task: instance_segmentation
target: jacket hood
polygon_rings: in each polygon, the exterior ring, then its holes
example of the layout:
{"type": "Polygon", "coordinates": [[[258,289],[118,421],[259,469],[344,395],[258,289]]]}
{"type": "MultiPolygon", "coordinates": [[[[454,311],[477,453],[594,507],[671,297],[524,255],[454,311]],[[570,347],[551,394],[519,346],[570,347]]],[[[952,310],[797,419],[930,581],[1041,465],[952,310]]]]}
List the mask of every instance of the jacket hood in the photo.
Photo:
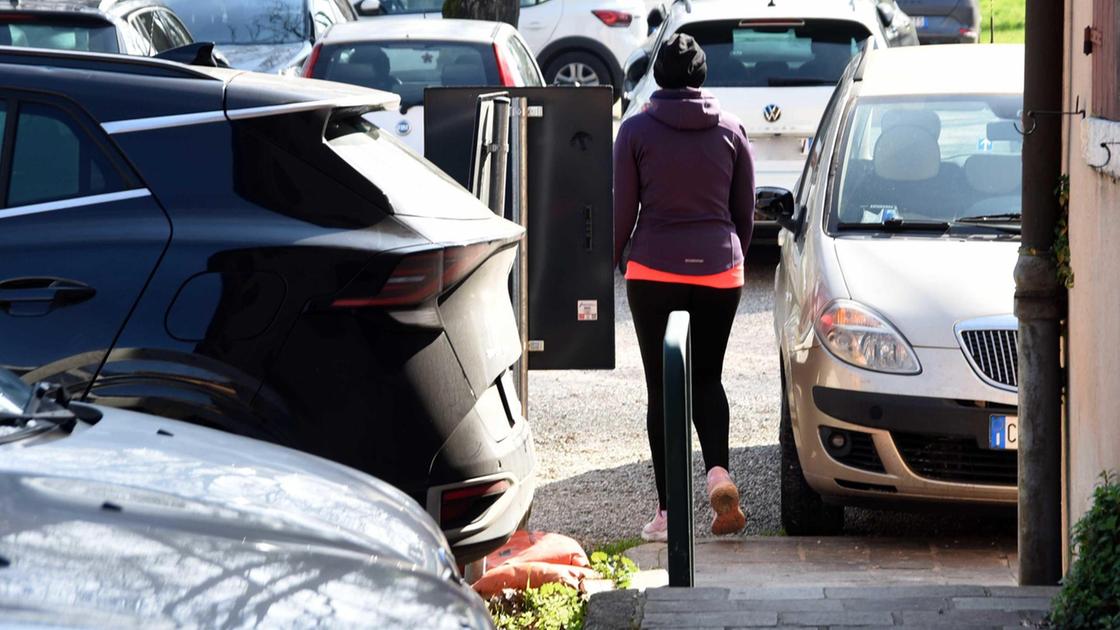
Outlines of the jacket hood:
{"type": "Polygon", "coordinates": [[[682,89],[680,90],[659,90],[652,95],[647,111],[654,119],[673,128],[687,131],[709,129],[718,126],[721,112],[718,101],[707,91],[692,89],[682,89]]]}

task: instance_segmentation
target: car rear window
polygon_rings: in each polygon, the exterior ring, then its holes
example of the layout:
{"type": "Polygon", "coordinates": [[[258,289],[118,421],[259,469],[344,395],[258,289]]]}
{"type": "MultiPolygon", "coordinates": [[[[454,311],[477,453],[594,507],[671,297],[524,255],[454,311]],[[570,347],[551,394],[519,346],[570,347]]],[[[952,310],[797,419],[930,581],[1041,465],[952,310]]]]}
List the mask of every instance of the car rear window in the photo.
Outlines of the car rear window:
{"type": "Polygon", "coordinates": [[[401,14],[434,13],[441,13],[443,8],[444,0],[387,0],[381,2],[381,11],[385,14],[390,14],[394,15],[401,14]]]}
{"type": "Polygon", "coordinates": [[[119,53],[119,46],[115,26],[106,22],[91,20],[73,20],[57,19],[20,14],[0,16],[0,45],[104,53],[119,53]]]}
{"type": "Polygon", "coordinates": [[[397,42],[372,42],[325,46],[312,72],[313,77],[393,92],[401,96],[402,106],[422,104],[424,89],[428,87],[476,86],[495,85],[500,82],[492,45],[409,40],[397,42]]]}
{"type": "Polygon", "coordinates": [[[708,69],[705,87],[765,87],[831,85],[838,81],[849,61],[859,51],[860,43],[871,35],[861,23],[843,20],[727,20],[692,23],[682,26],[679,31],[693,36],[706,53],[708,69]]]}

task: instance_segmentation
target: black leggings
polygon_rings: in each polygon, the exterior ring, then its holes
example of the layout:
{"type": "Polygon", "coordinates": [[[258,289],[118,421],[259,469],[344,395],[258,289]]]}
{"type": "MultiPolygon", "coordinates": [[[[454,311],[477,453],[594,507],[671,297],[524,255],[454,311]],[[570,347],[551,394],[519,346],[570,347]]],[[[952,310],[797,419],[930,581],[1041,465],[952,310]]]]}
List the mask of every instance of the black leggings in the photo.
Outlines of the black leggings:
{"type": "Polygon", "coordinates": [[[725,352],[742,289],[720,289],[684,284],[628,280],[627,293],[644,367],[647,391],[647,426],[660,509],[665,508],[665,449],[663,397],[663,341],[669,313],[679,310],[689,311],[691,318],[691,334],[693,422],[699,438],[707,471],[716,466],[729,467],[729,407],[721,379],[725,352]]]}

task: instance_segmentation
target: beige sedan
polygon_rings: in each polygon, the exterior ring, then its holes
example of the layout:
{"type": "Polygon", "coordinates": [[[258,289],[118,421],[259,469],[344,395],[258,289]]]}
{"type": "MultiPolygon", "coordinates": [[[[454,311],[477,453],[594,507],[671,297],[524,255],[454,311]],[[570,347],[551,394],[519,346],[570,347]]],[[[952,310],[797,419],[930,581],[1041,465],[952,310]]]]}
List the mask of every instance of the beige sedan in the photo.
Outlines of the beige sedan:
{"type": "Polygon", "coordinates": [[[1017,46],[949,46],[874,50],[856,59],[844,74],[826,112],[796,191],[759,189],[760,210],[781,224],[781,261],[776,274],[775,329],[780,349],[782,378],[782,522],[788,534],[832,534],[843,529],[843,505],[897,507],[907,503],[948,502],[1013,505],[1017,497],[1016,321],[1013,316],[1013,269],[1018,253],[1022,138],[1014,126],[1022,101],[1022,48],[1017,46]]]}

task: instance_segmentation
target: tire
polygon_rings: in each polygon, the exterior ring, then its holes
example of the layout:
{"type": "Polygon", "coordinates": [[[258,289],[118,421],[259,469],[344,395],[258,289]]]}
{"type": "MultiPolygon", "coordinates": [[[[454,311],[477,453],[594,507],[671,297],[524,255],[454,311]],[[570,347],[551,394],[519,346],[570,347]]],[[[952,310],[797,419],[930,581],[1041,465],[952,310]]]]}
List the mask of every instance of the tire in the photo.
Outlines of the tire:
{"type": "Polygon", "coordinates": [[[606,64],[597,56],[589,52],[580,51],[564,52],[552,59],[547,65],[545,72],[546,82],[550,85],[576,86],[591,85],[603,85],[613,87],[615,100],[619,99],[620,91],[613,83],[610,72],[606,64]]]}
{"type": "Polygon", "coordinates": [[[840,534],[843,529],[844,507],[825,504],[820,495],[810,487],[804,476],[794,438],[787,389],[783,370],[780,428],[781,477],[780,510],[782,526],[788,536],[832,536],[840,534]]]}

